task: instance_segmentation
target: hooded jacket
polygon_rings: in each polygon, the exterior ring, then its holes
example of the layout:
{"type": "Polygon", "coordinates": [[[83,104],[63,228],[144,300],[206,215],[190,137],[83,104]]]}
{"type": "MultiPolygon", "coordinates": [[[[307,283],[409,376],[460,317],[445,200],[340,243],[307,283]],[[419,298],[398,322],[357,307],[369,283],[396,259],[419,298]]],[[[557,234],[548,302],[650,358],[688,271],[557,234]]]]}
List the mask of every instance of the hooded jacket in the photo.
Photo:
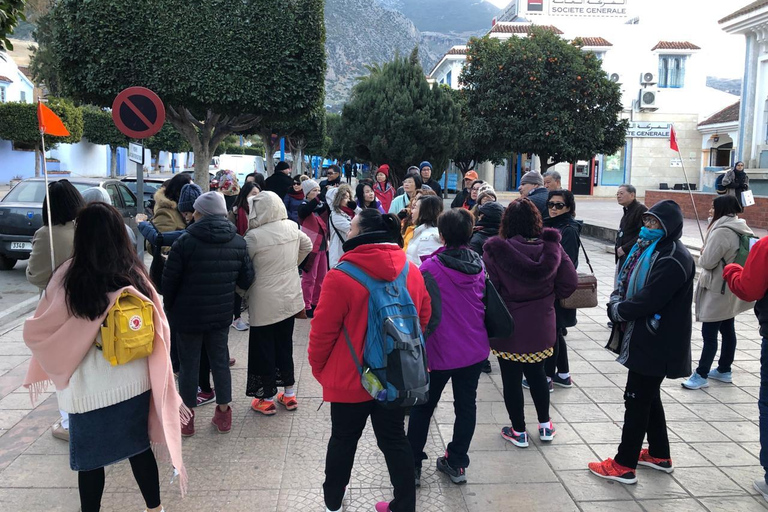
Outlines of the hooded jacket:
{"type": "Polygon", "coordinates": [[[180,230],[183,230],[187,227],[183,217],[177,208],[177,203],[169,199],[165,196],[165,187],[161,187],[155,192],[154,197],[155,202],[152,222],[161,233],[180,230]]]}
{"type": "Polygon", "coordinates": [[[577,288],[578,278],[572,262],[560,245],[560,234],[556,229],[544,228],[540,239],[528,240],[518,235],[508,239],[497,237],[490,238],[485,244],[483,258],[490,278],[506,305],[515,322],[515,333],[511,338],[491,340],[491,347],[497,351],[521,354],[541,352],[554,346],[556,339],[555,299],[568,298],[577,288]]]}
{"type": "Polygon", "coordinates": [[[484,254],[483,246],[489,238],[498,235],[502,216],[505,208],[498,202],[486,203],[479,208],[479,213],[483,216],[476,222],[475,230],[470,242],[470,247],[481,256],[484,254]]]}
{"type": "Polygon", "coordinates": [[[650,266],[644,286],[630,299],[621,300],[617,289],[612,293],[608,307],[608,316],[614,323],[614,331],[621,335],[621,346],[618,361],[630,370],[643,375],[672,378],[688,377],[691,373],[691,344],[693,284],[695,273],[695,265],[692,257],[680,239],[683,228],[683,218],[680,208],[674,201],[666,200],[655,204],[647,213],[658,219],[664,231],[663,237],[659,240],[651,257],[650,266]],[[659,314],[658,328],[650,321],[659,314]]]}
{"type": "Polygon", "coordinates": [[[254,273],[258,277],[248,291],[249,318],[251,326],[263,326],[277,323],[296,314],[304,309],[304,304],[300,279],[297,267],[312,250],[312,244],[308,236],[300,230],[296,223],[288,219],[284,204],[277,195],[271,192],[264,192],[249,198],[249,230],[245,237],[248,253],[254,273]]]}
{"type": "Polygon", "coordinates": [[[164,268],[162,286],[165,307],[173,328],[179,332],[196,332],[227,328],[232,322],[232,308],[236,285],[245,290],[249,288],[253,280],[253,269],[247,253],[245,240],[237,234],[235,226],[224,216],[205,216],[187,227],[186,232],[174,243],[164,268]]]}
{"type": "Polygon", "coordinates": [[[480,256],[468,247],[451,249],[440,248],[432,255],[426,258],[420,268],[430,297],[432,313],[426,332],[426,345],[428,361],[430,370],[449,370],[471,366],[487,359],[490,349],[485,323],[485,308],[483,300],[485,292],[485,274],[480,256]]]}
{"type": "Polygon", "coordinates": [[[298,211],[304,200],[304,195],[302,191],[297,193],[290,190],[283,199],[284,204],[286,208],[287,214],[289,219],[299,224],[299,218],[298,211]]]}
{"type": "Polygon", "coordinates": [[[754,308],[756,316],[760,325],[760,335],[764,338],[768,338],[768,266],[766,262],[768,258],[768,237],[763,237],[751,249],[744,267],[734,263],[728,264],[723,271],[723,276],[727,282],[730,289],[736,296],[745,301],[757,301],[754,308]]]}
{"type": "Polygon", "coordinates": [[[293,182],[293,178],[289,175],[281,171],[276,171],[273,175],[266,179],[265,184],[265,191],[271,191],[277,194],[281,199],[285,197],[288,192],[292,190],[293,182]]]}
{"type": "MultiPolygon", "coordinates": [[[[331,269],[326,276],[310,330],[308,352],[309,362],[314,376],[323,388],[323,399],[329,402],[358,403],[371,401],[372,397],[362,386],[359,373],[348,347],[343,328],[347,329],[358,360],[362,361],[368,321],[369,290],[340,270],[331,269]]],[[[419,314],[422,330],[426,327],[431,314],[430,299],[425,287],[423,278],[417,267],[407,262],[405,254],[396,243],[367,243],[348,249],[353,240],[369,235],[365,234],[349,241],[345,247],[347,251],[339,260],[350,262],[376,279],[394,281],[406,265],[410,265],[407,278],[407,289],[419,314]]]]}

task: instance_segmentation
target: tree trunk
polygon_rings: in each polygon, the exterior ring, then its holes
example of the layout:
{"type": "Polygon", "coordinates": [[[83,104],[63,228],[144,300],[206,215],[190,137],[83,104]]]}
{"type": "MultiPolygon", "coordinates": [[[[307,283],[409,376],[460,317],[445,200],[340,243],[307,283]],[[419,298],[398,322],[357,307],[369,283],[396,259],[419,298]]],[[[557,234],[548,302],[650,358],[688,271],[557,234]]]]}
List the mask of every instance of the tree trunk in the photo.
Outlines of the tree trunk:
{"type": "Polygon", "coordinates": [[[274,158],[274,154],[276,150],[276,144],[273,143],[271,137],[271,133],[267,135],[262,134],[262,138],[264,142],[265,147],[266,159],[266,171],[268,177],[273,174],[275,165],[274,158]]]}
{"type": "Polygon", "coordinates": [[[556,164],[554,163],[550,164],[549,162],[550,158],[550,155],[545,153],[542,153],[538,154],[540,161],[540,173],[542,174],[546,172],[549,167],[551,167],[556,164]]]}
{"type": "Polygon", "coordinates": [[[110,145],[111,156],[110,169],[110,178],[117,178],[117,147],[114,145],[110,145]]]}

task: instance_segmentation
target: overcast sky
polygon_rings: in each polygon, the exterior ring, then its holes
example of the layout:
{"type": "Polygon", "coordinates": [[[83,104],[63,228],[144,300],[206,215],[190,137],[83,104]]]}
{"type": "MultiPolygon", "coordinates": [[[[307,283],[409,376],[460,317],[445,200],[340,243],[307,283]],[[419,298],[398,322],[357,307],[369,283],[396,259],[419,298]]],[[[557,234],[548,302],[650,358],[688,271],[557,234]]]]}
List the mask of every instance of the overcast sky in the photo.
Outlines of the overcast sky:
{"type": "MultiPolygon", "coordinates": [[[[670,34],[669,40],[686,39],[702,48],[702,54],[708,62],[708,75],[726,78],[741,78],[743,74],[745,44],[743,35],[730,35],[723,32],[717,21],[747,4],[752,0],[626,0],[630,10],[642,9],[640,13],[641,23],[652,23],[670,34]]],[[[506,7],[510,0],[485,0],[501,8],[506,7]]]]}

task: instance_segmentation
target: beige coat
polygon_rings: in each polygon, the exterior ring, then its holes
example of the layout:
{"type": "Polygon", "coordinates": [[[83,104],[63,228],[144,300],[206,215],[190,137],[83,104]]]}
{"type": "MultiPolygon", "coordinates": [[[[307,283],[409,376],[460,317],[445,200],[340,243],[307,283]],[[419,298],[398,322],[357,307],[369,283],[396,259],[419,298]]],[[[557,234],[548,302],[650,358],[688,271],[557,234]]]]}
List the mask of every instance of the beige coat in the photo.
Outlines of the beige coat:
{"type": "Polygon", "coordinates": [[[262,326],[274,324],[293,316],[305,308],[298,270],[298,266],[312,250],[312,243],[307,235],[302,232],[296,223],[288,219],[284,203],[275,193],[266,191],[249,198],[249,230],[245,236],[248,252],[254,267],[255,279],[247,293],[249,308],[249,322],[251,326],[262,326]]]}
{"type": "Polygon", "coordinates": [[[737,298],[724,283],[722,275],[724,265],[722,259],[727,263],[732,263],[738,251],[739,243],[739,236],[736,232],[741,234],[752,235],[753,233],[744,220],[734,216],[724,216],[717,220],[708,231],[705,243],[698,262],[702,270],[697,284],[695,302],[696,321],[705,322],[715,322],[733,318],[740,313],[753,308],[755,303],[745,302],[737,298]]]}
{"type": "MultiPolygon", "coordinates": [[[[35,232],[32,242],[32,250],[26,271],[26,275],[28,282],[38,287],[41,291],[45,289],[52,274],[49,234],[49,226],[43,226],[35,232]]],[[[75,226],[73,220],[63,225],[55,225],[52,230],[53,236],[55,265],[56,269],[64,262],[72,257],[74,241],[75,226]]]]}

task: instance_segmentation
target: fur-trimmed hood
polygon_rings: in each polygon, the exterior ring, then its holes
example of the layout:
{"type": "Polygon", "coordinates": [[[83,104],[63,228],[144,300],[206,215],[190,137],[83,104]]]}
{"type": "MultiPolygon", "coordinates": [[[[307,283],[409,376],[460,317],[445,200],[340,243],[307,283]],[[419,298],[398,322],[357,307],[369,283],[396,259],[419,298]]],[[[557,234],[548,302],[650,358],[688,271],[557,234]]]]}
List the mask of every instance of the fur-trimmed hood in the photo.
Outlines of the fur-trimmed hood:
{"type": "Polygon", "coordinates": [[[162,187],[156,190],[154,195],[155,205],[155,209],[164,208],[173,209],[177,209],[177,203],[166,196],[165,193],[166,187],[162,187]]]}
{"type": "Polygon", "coordinates": [[[533,283],[554,278],[559,266],[562,253],[559,242],[561,238],[560,233],[555,229],[545,228],[542,233],[541,238],[529,241],[519,235],[508,239],[502,239],[498,237],[489,238],[484,247],[485,257],[491,260],[502,270],[522,282],[533,283]]]}

